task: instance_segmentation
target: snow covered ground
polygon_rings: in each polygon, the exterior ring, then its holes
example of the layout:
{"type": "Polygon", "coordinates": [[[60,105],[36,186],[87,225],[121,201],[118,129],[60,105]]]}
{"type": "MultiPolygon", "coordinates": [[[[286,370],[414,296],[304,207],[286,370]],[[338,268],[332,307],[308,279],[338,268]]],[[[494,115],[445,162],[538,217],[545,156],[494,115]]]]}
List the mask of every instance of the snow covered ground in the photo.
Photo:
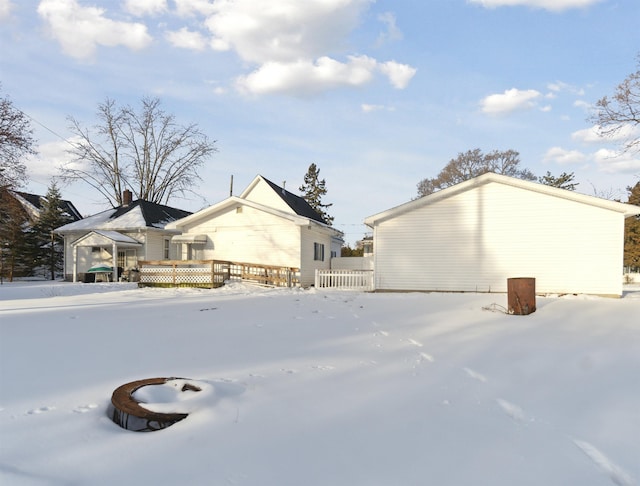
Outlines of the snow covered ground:
{"type": "Polygon", "coordinates": [[[640,286],[628,288],[622,300],[568,296],[537,298],[538,312],[528,316],[509,316],[495,310],[507,304],[505,294],[383,294],[291,289],[262,289],[236,283],[217,290],[175,289],[138,289],[130,284],[11,283],[0,286],[0,485],[437,485],[637,485],[640,478],[640,286]],[[105,415],[112,391],[122,384],[141,378],[186,377],[205,385],[197,400],[170,399],[170,394],[141,390],[140,397],[161,401],[162,410],[191,412],[187,419],[159,432],[141,433],[121,429],[105,415]]]}

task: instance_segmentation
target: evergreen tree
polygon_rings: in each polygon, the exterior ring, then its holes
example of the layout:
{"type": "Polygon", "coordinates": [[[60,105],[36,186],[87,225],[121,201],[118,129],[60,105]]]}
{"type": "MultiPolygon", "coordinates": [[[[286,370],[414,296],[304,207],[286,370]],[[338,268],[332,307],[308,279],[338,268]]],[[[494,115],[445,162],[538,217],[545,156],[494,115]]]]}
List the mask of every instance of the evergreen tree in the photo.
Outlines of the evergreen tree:
{"type": "MultiPolygon", "coordinates": [[[[640,269],[640,216],[633,216],[625,219],[624,252],[624,266],[636,269],[640,269]]],[[[628,187],[629,195],[628,203],[640,206],[640,182],[638,182],[632,187],[628,187]]]]}
{"type": "Polygon", "coordinates": [[[351,248],[350,245],[346,244],[346,245],[341,247],[341,257],[362,257],[363,255],[363,248],[351,248]]]}
{"type": "Polygon", "coordinates": [[[334,218],[327,213],[326,209],[332,206],[332,204],[322,204],[322,198],[327,192],[325,180],[319,178],[320,171],[314,162],[309,167],[307,172],[304,177],[304,184],[298,188],[302,192],[302,196],[307,202],[322,218],[327,224],[331,225],[334,219],[334,218]]]}
{"type": "Polygon", "coordinates": [[[564,189],[574,191],[579,183],[572,182],[576,176],[573,172],[568,174],[569,173],[564,172],[558,176],[553,176],[548,170],[545,176],[539,177],[538,181],[543,184],[564,189]]]}
{"type": "Polygon", "coordinates": [[[28,273],[31,269],[24,256],[28,253],[26,250],[26,234],[28,230],[29,220],[28,215],[20,203],[10,192],[7,187],[0,187],[0,281],[5,278],[12,282],[15,276],[24,275],[28,273]]]}
{"type": "Polygon", "coordinates": [[[49,273],[52,281],[56,274],[62,271],[64,255],[63,239],[58,235],[53,234],[53,230],[72,221],[71,216],[64,211],[60,193],[54,180],[49,187],[46,196],[42,201],[40,214],[38,219],[29,232],[29,247],[34,267],[41,267],[49,273]]]}

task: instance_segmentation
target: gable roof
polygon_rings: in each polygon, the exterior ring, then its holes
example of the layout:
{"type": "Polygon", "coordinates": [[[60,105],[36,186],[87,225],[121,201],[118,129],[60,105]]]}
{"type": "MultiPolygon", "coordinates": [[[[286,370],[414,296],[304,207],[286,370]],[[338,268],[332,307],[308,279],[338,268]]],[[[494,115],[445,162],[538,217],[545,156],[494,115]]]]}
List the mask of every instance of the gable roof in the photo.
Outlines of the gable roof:
{"type": "Polygon", "coordinates": [[[368,217],[364,221],[366,225],[372,227],[376,224],[401,214],[436,202],[490,183],[498,183],[576,202],[620,213],[627,217],[640,214],[640,206],[617,202],[582,194],[572,191],[503,175],[489,172],[479,176],[441,190],[368,217]]]}
{"type": "MultiPolygon", "coordinates": [[[[45,202],[47,197],[18,191],[11,191],[12,193],[20,202],[25,208],[30,215],[37,217],[42,209],[44,200],[45,202]]],[[[71,201],[61,199],[60,201],[59,208],[65,213],[74,221],[82,219],[80,212],[74,206],[71,201]]]]}
{"type": "Polygon", "coordinates": [[[114,213],[110,219],[116,219],[126,214],[133,209],[139,207],[146,227],[163,227],[168,223],[192,214],[191,212],[139,199],[126,206],[122,206],[116,208],[114,213]]]}
{"type": "Polygon", "coordinates": [[[190,215],[191,212],[139,199],[128,205],[110,209],[58,228],[54,231],[62,233],[74,231],[99,230],[119,230],[145,228],[151,228],[164,229],[167,224],[190,215]]]}
{"type": "Polygon", "coordinates": [[[115,231],[95,230],[97,231],[92,231],[82,236],[73,242],[73,246],[99,246],[107,244],[112,244],[114,243],[121,247],[139,247],[143,244],[128,236],[115,231]]]}
{"type": "Polygon", "coordinates": [[[291,221],[299,225],[306,225],[310,223],[308,218],[284,211],[236,196],[230,196],[222,201],[167,225],[167,229],[175,229],[182,230],[187,226],[203,219],[208,219],[223,211],[233,207],[244,206],[250,207],[291,221]]]}
{"type": "Polygon", "coordinates": [[[290,208],[298,215],[322,223],[326,223],[320,214],[312,208],[308,202],[303,198],[292,193],[270,181],[262,176],[258,176],[267,183],[290,208]]]}

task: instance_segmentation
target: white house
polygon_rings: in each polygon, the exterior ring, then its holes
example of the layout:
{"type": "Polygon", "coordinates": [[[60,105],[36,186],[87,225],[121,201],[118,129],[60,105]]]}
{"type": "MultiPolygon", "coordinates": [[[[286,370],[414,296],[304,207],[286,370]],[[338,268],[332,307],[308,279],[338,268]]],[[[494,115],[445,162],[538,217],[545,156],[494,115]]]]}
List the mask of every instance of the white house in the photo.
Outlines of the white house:
{"type": "Polygon", "coordinates": [[[114,281],[118,279],[118,267],[123,273],[137,268],[139,260],[158,260],[175,258],[175,246],[170,245],[171,237],[177,234],[177,230],[165,229],[166,224],[190,214],[190,212],[142,200],[131,201],[131,191],[124,191],[124,205],[111,209],[57,228],[54,232],[63,236],[65,244],[65,278],[75,281],[82,280],[89,270],[98,266],[103,266],[111,269],[110,279],[114,281]]]}
{"type": "Polygon", "coordinates": [[[488,173],[366,218],[365,223],[373,229],[375,290],[506,292],[508,277],[535,277],[537,293],[573,293],[621,296],[622,287],[624,218],[640,214],[640,207],[611,201],[549,186],[492,173],[488,173]]]}
{"type": "Polygon", "coordinates": [[[181,234],[172,238],[172,242],[178,244],[180,259],[217,260],[295,268],[300,268],[300,285],[307,286],[314,283],[315,268],[329,269],[331,256],[338,256],[343,242],[341,233],[324,222],[319,214],[302,198],[258,175],[239,196],[233,196],[198,212],[169,224],[165,227],[181,234]]]}

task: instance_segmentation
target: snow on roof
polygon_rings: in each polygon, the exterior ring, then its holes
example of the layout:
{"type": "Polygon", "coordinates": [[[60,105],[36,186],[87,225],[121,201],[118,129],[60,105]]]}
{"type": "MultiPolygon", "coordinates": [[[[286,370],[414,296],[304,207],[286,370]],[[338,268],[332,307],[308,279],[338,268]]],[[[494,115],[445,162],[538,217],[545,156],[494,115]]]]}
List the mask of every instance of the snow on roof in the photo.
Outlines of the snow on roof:
{"type": "Polygon", "coordinates": [[[105,211],[104,211],[72,223],[70,223],[56,229],[55,231],[62,233],[69,231],[76,231],[98,229],[102,227],[102,225],[106,224],[115,211],[115,209],[110,209],[105,211]]]}
{"type": "Polygon", "coordinates": [[[133,230],[143,228],[155,228],[164,229],[168,223],[191,214],[190,212],[141,200],[137,200],[129,205],[110,209],[56,229],[56,233],[96,230],[133,230]]]}
{"type": "Polygon", "coordinates": [[[116,231],[110,231],[98,230],[93,232],[104,237],[118,243],[122,243],[139,244],[138,241],[128,236],[116,231]]]}

